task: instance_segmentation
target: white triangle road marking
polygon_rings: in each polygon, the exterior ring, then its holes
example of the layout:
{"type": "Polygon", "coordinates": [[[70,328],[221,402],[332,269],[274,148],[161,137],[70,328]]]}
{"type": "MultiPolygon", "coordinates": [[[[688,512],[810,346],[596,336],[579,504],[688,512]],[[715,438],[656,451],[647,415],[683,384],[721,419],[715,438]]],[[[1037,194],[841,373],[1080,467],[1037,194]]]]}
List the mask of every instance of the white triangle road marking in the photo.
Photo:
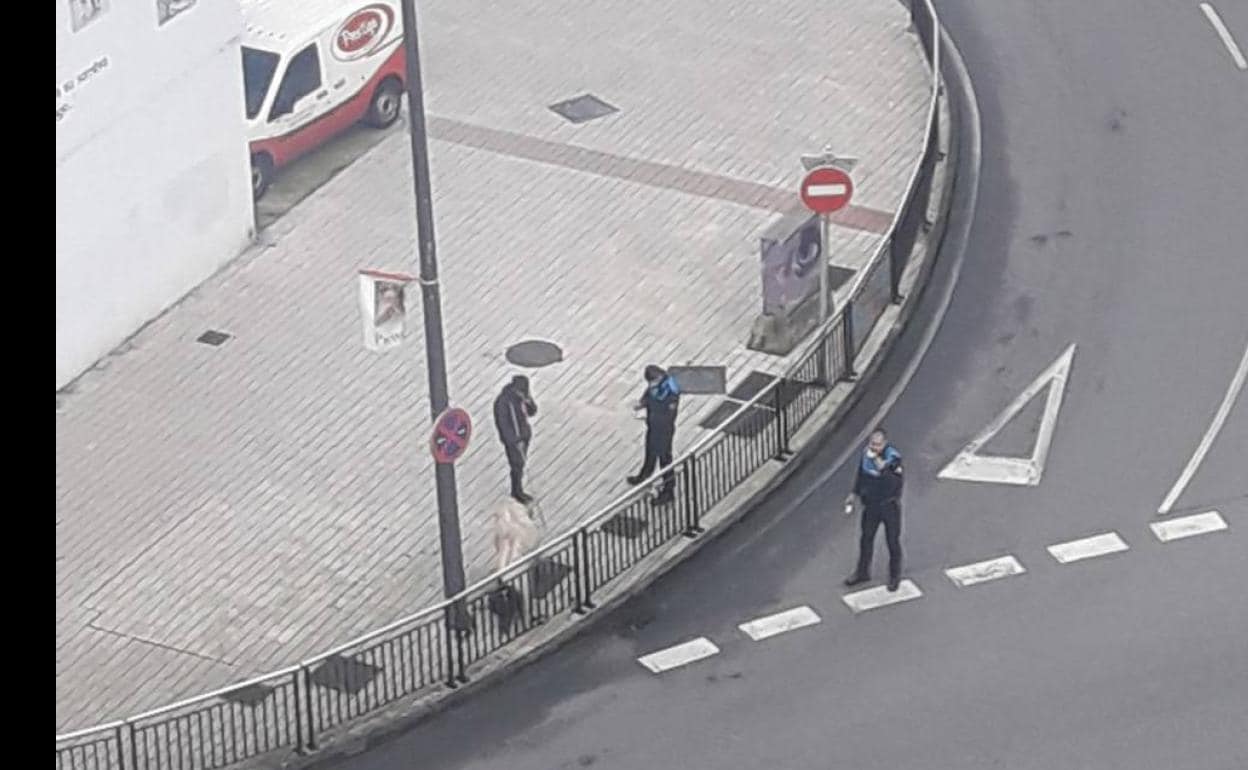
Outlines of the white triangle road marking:
{"type": "Polygon", "coordinates": [[[1051,444],[1077,344],[1072,343],[1065,351],[998,415],[939,472],[938,478],[977,482],[1035,486],[1040,482],[1051,444]],[[1047,398],[1035,444],[1030,458],[979,455],[979,451],[1044,388],[1048,388],[1047,398]]]}

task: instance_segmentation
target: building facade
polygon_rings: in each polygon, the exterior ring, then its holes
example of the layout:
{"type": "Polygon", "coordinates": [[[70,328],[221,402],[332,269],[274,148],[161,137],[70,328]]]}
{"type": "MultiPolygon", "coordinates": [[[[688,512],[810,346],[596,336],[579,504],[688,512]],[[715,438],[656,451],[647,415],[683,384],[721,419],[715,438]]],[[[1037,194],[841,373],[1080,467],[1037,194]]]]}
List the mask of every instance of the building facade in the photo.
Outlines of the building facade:
{"type": "Polygon", "coordinates": [[[56,76],[57,80],[56,171],[56,377],[58,390],[242,251],[253,236],[254,220],[244,116],[239,42],[242,24],[238,2],[202,0],[56,0],[56,76]]]}

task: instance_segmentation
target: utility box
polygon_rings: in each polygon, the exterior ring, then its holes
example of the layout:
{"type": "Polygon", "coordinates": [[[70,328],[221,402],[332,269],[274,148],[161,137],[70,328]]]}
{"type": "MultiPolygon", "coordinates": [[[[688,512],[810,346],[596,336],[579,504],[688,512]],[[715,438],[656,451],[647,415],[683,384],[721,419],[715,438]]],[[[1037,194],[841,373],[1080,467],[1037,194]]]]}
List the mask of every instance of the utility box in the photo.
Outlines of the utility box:
{"type": "MultiPolygon", "coordinates": [[[[801,210],[787,215],[772,224],[760,239],[762,311],[753,324],[747,347],[753,350],[783,356],[792,351],[803,338],[817,327],[819,320],[819,266],[824,263],[820,216],[801,210]]],[[[830,293],[846,281],[853,271],[830,267],[827,286],[830,293]]]]}

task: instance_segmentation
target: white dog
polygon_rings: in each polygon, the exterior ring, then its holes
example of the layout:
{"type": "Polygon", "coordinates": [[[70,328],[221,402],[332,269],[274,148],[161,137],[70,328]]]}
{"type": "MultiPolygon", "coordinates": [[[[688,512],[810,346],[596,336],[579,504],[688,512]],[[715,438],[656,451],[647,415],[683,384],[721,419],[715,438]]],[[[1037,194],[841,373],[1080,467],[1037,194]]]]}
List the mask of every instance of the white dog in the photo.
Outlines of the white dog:
{"type": "Polygon", "coordinates": [[[493,518],[494,539],[494,569],[498,572],[513,563],[535,547],[541,539],[540,529],[534,518],[534,512],[539,516],[536,500],[527,505],[508,496],[496,509],[493,518]]]}

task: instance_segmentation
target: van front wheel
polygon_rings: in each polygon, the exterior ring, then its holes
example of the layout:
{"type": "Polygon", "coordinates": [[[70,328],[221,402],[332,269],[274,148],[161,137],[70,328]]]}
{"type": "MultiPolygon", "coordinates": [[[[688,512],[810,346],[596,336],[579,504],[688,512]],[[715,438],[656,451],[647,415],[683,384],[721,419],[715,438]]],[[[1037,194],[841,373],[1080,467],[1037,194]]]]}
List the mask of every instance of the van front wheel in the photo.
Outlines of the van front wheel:
{"type": "Polygon", "coordinates": [[[380,84],[374,93],[365,121],[369,125],[375,128],[386,128],[393,124],[398,118],[401,112],[402,90],[401,85],[397,78],[388,78],[380,84]]]}
{"type": "Polygon", "coordinates": [[[253,200],[259,201],[268,189],[274,172],[274,165],[271,157],[263,152],[251,156],[251,170],[253,194],[253,200]]]}

